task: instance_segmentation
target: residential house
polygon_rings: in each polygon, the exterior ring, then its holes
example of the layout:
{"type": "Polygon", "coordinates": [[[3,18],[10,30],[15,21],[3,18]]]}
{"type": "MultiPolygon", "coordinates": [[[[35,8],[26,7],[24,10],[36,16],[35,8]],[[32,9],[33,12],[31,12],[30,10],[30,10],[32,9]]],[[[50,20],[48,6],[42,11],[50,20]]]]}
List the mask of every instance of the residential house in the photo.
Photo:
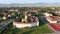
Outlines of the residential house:
{"type": "Polygon", "coordinates": [[[48,23],[60,23],[60,17],[58,16],[49,16],[45,19],[48,19],[46,20],[50,22],[48,23]]]}
{"type": "Polygon", "coordinates": [[[45,17],[52,16],[54,16],[52,14],[45,12],[47,13],[43,13],[43,14],[45,17]]]}

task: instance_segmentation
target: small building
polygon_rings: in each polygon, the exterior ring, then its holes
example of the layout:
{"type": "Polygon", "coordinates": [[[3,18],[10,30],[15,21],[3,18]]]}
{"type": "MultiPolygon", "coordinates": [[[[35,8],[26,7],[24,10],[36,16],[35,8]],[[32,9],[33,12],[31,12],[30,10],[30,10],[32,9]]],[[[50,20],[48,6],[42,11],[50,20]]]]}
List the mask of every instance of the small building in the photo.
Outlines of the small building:
{"type": "Polygon", "coordinates": [[[54,11],[54,13],[59,14],[60,14],[60,11],[54,11]]]}
{"type": "Polygon", "coordinates": [[[58,16],[49,16],[45,19],[48,19],[46,20],[50,22],[48,23],[60,23],[60,17],[58,16]]]}
{"type": "Polygon", "coordinates": [[[43,13],[43,14],[45,17],[52,16],[54,16],[52,14],[45,12],[47,13],[43,13]]]}
{"type": "Polygon", "coordinates": [[[3,15],[2,19],[5,20],[7,19],[7,13],[3,13],[3,15]]]}
{"type": "Polygon", "coordinates": [[[8,10],[10,11],[14,11],[18,12],[18,10],[8,10]]]}
{"type": "Polygon", "coordinates": [[[8,14],[8,18],[12,17],[11,16],[11,14],[8,14]]]}
{"type": "Polygon", "coordinates": [[[5,20],[8,18],[5,16],[3,16],[2,19],[5,20]]]}

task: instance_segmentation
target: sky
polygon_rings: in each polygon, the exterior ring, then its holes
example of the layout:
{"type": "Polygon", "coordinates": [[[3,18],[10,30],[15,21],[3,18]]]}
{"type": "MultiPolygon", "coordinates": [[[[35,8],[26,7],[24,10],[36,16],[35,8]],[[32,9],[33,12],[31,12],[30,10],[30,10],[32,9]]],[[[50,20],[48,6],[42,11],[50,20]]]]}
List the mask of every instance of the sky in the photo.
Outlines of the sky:
{"type": "Polygon", "coordinates": [[[55,3],[60,2],[60,0],[0,0],[0,3],[5,4],[17,3],[23,4],[28,3],[55,3]]]}

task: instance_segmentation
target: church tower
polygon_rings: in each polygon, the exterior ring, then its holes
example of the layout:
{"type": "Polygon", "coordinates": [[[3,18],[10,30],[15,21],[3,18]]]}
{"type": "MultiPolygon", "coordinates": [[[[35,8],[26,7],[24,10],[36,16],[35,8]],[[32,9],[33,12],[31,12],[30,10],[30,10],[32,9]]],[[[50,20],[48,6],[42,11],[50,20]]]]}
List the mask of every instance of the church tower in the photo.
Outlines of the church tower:
{"type": "Polygon", "coordinates": [[[23,12],[24,16],[25,16],[22,20],[22,22],[27,22],[27,17],[28,19],[27,14],[27,12],[23,12]]]}

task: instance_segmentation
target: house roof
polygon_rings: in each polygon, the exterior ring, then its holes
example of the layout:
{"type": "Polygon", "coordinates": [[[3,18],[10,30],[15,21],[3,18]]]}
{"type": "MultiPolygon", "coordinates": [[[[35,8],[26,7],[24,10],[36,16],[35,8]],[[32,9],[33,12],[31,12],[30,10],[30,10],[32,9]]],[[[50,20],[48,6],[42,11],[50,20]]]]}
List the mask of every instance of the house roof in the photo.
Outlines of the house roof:
{"type": "Polygon", "coordinates": [[[56,21],[60,19],[60,17],[58,16],[50,16],[46,18],[50,19],[52,21],[56,21]]]}

